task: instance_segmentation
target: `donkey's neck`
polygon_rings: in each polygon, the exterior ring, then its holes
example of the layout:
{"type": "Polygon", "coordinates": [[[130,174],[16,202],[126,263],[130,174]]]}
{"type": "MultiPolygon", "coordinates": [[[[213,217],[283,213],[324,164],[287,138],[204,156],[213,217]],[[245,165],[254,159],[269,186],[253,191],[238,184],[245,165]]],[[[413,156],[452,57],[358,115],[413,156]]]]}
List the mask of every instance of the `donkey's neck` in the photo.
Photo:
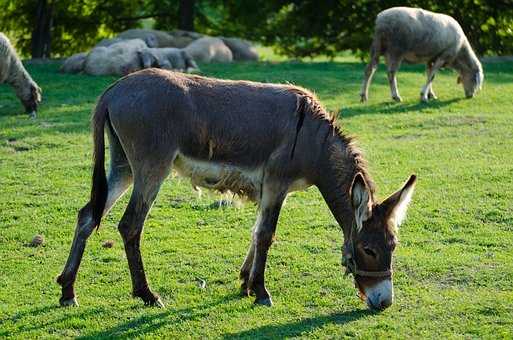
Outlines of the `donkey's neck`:
{"type": "Polygon", "coordinates": [[[360,150],[354,144],[351,140],[338,133],[329,137],[328,141],[325,145],[321,159],[321,165],[317,186],[335,218],[343,230],[345,239],[347,239],[353,222],[354,216],[350,196],[350,188],[354,178],[357,173],[362,173],[369,186],[371,193],[371,198],[373,201],[374,186],[373,182],[369,175],[366,167],[366,163],[360,150]]]}

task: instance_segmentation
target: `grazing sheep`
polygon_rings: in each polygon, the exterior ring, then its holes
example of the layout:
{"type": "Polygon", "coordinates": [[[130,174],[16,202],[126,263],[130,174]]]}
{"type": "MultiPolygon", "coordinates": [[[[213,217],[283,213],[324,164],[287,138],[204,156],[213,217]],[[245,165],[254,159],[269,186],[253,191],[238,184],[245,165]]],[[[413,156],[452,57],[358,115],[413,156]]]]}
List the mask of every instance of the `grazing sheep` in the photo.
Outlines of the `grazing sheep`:
{"type": "Polygon", "coordinates": [[[147,29],[130,29],[118,34],[117,38],[126,39],[140,39],[147,42],[148,47],[176,47],[174,37],[166,32],[157,30],[147,29]]]}
{"type": "Polygon", "coordinates": [[[64,73],[71,73],[73,74],[82,72],[84,69],[85,60],[86,60],[88,53],[86,52],[81,52],[83,53],[78,53],[71,56],[66,59],[63,63],[60,68],[60,71],[64,73]]]}
{"type": "Polygon", "coordinates": [[[215,62],[224,63],[228,63],[233,61],[233,56],[231,51],[224,43],[222,39],[211,37],[204,37],[194,41],[190,44],[184,49],[194,60],[198,62],[209,63],[215,62]]]}
{"type": "Polygon", "coordinates": [[[196,72],[200,70],[194,60],[185,50],[176,48],[147,48],[139,52],[141,63],[143,68],[155,67],[159,68],[189,72],[196,72]]]}
{"type": "Polygon", "coordinates": [[[0,83],[6,83],[12,86],[17,96],[20,100],[25,108],[25,110],[31,117],[35,117],[36,115],[38,105],[41,101],[41,89],[31,77],[24,67],[15,50],[6,36],[0,32],[0,83]]]}
{"type": "Polygon", "coordinates": [[[142,69],[139,54],[139,52],[148,47],[142,39],[132,39],[130,40],[123,40],[107,47],[96,47],[87,55],[84,66],[84,69],[87,74],[94,75],[124,75],[142,69]]]}
{"type": "Polygon", "coordinates": [[[251,43],[245,40],[237,38],[225,37],[221,37],[226,46],[230,49],[233,55],[233,60],[244,61],[257,61],[259,57],[258,53],[254,46],[251,45],[251,43]]]}
{"type": "Polygon", "coordinates": [[[370,53],[371,59],[365,70],[364,78],[360,93],[361,101],[365,102],[368,98],[368,88],[379,61],[380,54],[385,56],[392,99],[396,101],[402,101],[397,88],[396,73],[402,61],[427,64],[427,81],[421,90],[421,100],[437,99],[432,88],[432,83],[436,72],[442,67],[451,67],[459,73],[458,83],[462,82],[466,97],[471,99],[481,88],[484,77],[481,64],[472,49],[462,29],[456,20],[449,16],[416,8],[396,7],[383,11],[377,15],[373,40],[370,53]]]}

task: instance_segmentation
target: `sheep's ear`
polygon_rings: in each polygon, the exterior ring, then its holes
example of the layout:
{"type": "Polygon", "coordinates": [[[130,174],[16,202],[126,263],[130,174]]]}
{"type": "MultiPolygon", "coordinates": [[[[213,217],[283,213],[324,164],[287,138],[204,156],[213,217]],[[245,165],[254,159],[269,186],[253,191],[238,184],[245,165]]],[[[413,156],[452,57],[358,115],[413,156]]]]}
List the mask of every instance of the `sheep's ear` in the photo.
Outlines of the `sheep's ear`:
{"type": "Polygon", "coordinates": [[[357,228],[357,232],[361,230],[363,226],[363,222],[367,220],[371,217],[372,213],[372,203],[371,194],[368,186],[362,174],[361,173],[357,173],[354,178],[351,187],[350,192],[350,196],[355,218],[357,228]]]}
{"type": "Polygon", "coordinates": [[[458,76],[457,79],[457,84],[461,84],[462,80],[461,76],[458,76]]]}
{"type": "Polygon", "coordinates": [[[416,182],[416,176],[412,174],[408,180],[401,189],[390,196],[384,201],[381,205],[385,208],[386,220],[390,221],[393,227],[395,228],[399,227],[404,220],[406,216],[406,212],[409,204],[411,200],[414,190],[416,182]]]}

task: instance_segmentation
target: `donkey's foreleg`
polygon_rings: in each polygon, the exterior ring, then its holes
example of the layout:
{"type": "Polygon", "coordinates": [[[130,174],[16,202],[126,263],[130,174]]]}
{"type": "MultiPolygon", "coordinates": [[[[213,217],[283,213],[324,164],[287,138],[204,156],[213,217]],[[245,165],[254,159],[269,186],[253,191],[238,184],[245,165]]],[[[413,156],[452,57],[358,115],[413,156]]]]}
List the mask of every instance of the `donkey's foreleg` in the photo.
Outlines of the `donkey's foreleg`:
{"type": "Polygon", "coordinates": [[[249,275],[248,286],[248,290],[253,291],[256,296],[255,303],[270,306],[272,305],[271,297],[265,286],[265,270],[268,252],[269,248],[272,243],[281,207],[286,194],[285,191],[281,192],[277,192],[271,189],[271,185],[264,185],[263,194],[260,205],[259,214],[253,234],[253,241],[254,253],[252,267],[249,275]]]}
{"type": "Polygon", "coordinates": [[[129,203],[121,220],[118,228],[123,240],[127,259],[131,276],[133,289],[132,293],[134,297],[140,297],[146,305],[155,305],[161,307],[165,307],[159,296],[150,290],[146,277],[142,257],[140,251],[140,240],[145,220],[159,190],[161,184],[166,176],[156,176],[148,175],[143,180],[140,176],[136,178],[133,191],[129,203]]]}
{"type": "MultiPolygon", "coordinates": [[[[62,288],[62,294],[60,300],[61,306],[78,306],[74,290],[74,284],[85,248],[87,240],[94,229],[93,214],[89,203],[87,203],[79,212],[74,236],[70,252],[65,266],[62,272],[57,279],[62,288]]],[[[108,180],[108,198],[104,210],[104,214],[108,211],[120,196],[125,192],[132,182],[131,172],[127,163],[126,166],[121,166],[111,170],[108,180]]]]}

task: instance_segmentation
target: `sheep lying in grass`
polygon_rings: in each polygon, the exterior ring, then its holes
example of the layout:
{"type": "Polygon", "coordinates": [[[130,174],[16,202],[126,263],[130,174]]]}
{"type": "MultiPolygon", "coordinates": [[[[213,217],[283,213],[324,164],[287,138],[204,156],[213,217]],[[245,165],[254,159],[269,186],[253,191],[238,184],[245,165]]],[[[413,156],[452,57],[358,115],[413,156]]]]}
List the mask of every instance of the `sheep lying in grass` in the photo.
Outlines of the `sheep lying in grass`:
{"type": "Polygon", "coordinates": [[[38,105],[41,101],[41,90],[31,77],[24,67],[17,54],[14,48],[11,44],[9,40],[4,34],[0,32],[0,83],[7,83],[12,86],[17,96],[20,100],[25,108],[25,110],[31,117],[35,117],[36,115],[38,105]]]}
{"type": "Polygon", "coordinates": [[[200,70],[194,60],[185,50],[176,48],[148,48],[138,52],[141,60],[142,68],[154,67],[185,72],[196,72],[200,70]]]}
{"type": "Polygon", "coordinates": [[[139,39],[143,40],[147,43],[148,47],[176,47],[175,40],[173,36],[163,31],[148,29],[130,29],[118,34],[117,38],[124,39],[139,39]]]}
{"type": "Polygon", "coordinates": [[[198,62],[209,63],[213,63],[217,62],[222,63],[228,63],[233,61],[233,56],[231,51],[225,44],[222,39],[211,37],[203,37],[192,42],[184,49],[194,60],[198,62]]]}
{"type": "Polygon", "coordinates": [[[87,56],[84,63],[84,70],[87,74],[94,75],[124,75],[141,69],[142,68],[138,51],[139,52],[148,47],[142,39],[132,39],[130,40],[124,40],[113,44],[107,47],[95,47],[87,56]]]}
{"type": "Polygon", "coordinates": [[[361,101],[365,102],[368,98],[368,89],[373,75],[379,62],[380,55],[385,55],[392,98],[396,101],[402,101],[397,88],[396,73],[402,61],[427,64],[427,81],[421,90],[421,100],[437,99],[432,88],[432,83],[436,72],[442,67],[451,67],[459,73],[458,83],[462,82],[466,97],[471,99],[481,88],[484,77],[481,64],[471,47],[462,29],[456,20],[449,16],[420,9],[403,7],[396,7],[380,12],[376,19],[375,30],[370,53],[371,59],[365,70],[365,74],[360,93],[361,101]]]}
{"type": "Polygon", "coordinates": [[[63,63],[60,68],[60,71],[64,73],[69,73],[73,74],[82,72],[84,68],[85,61],[87,57],[88,53],[86,52],[81,52],[83,53],[78,53],[71,56],[66,59],[63,63]]]}

